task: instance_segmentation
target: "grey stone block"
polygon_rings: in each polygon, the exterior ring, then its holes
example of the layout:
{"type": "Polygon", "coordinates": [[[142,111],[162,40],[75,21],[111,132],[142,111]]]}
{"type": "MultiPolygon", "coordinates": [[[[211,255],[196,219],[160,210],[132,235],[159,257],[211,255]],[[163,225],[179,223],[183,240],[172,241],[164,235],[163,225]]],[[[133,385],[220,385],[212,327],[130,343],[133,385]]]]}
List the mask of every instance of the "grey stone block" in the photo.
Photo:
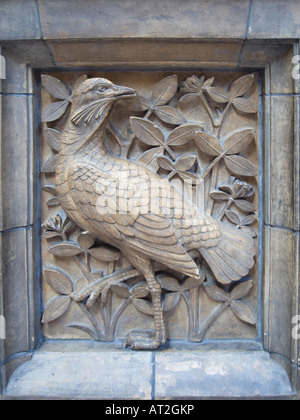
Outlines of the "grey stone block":
{"type": "Polygon", "coordinates": [[[34,354],[32,360],[19,367],[12,376],[6,391],[8,396],[27,396],[87,399],[150,399],[152,388],[151,378],[152,374],[152,352],[141,353],[125,352],[121,350],[109,352],[75,352],[69,353],[65,352],[43,352],[34,354]]]}
{"type": "Polygon", "coordinates": [[[1,18],[0,23],[0,40],[36,39],[42,38],[41,36],[38,13],[35,0],[26,0],[25,5],[23,0],[16,0],[12,1],[8,0],[4,0],[0,2],[0,14],[1,18]]]}
{"type": "Polygon", "coordinates": [[[3,220],[0,229],[5,230],[18,227],[26,226],[28,222],[28,151],[30,142],[28,139],[28,115],[27,111],[28,103],[28,97],[20,95],[2,96],[2,143],[1,147],[2,159],[1,177],[2,187],[2,214],[3,220]]]}
{"type": "Polygon", "coordinates": [[[299,0],[293,0],[286,1],[278,0],[253,0],[248,35],[249,39],[254,38],[258,39],[271,38],[278,39],[293,38],[295,39],[300,37],[300,15],[299,0]]]}
{"type": "Polygon", "coordinates": [[[133,66],[138,67],[154,65],[168,65],[169,62],[176,63],[180,66],[191,66],[198,67],[200,62],[213,63],[218,66],[223,65],[236,65],[238,61],[241,48],[242,48],[242,42],[224,42],[222,41],[214,43],[198,41],[199,42],[173,41],[168,41],[158,42],[154,40],[121,40],[117,41],[111,40],[102,40],[100,41],[86,42],[78,41],[74,42],[52,41],[47,41],[57,65],[60,66],[107,66],[133,66]]]}
{"type": "Polygon", "coordinates": [[[270,359],[269,355],[263,352],[235,353],[209,352],[192,352],[188,353],[174,352],[167,352],[156,355],[156,365],[155,398],[160,399],[223,397],[231,398],[287,395],[292,392],[291,385],[285,372],[281,366],[270,359]]]}
{"type": "Polygon", "coordinates": [[[3,292],[3,312],[6,322],[6,338],[4,341],[4,360],[15,354],[28,351],[28,326],[29,320],[28,315],[27,288],[27,265],[26,250],[27,246],[26,229],[16,229],[1,234],[2,246],[3,292]]]}
{"type": "Polygon", "coordinates": [[[286,357],[286,359],[293,359],[292,350],[292,329],[293,325],[291,321],[295,313],[297,305],[297,294],[295,289],[295,285],[297,281],[296,262],[288,263],[291,259],[293,255],[296,255],[297,237],[294,233],[286,229],[279,229],[267,227],[265,234],[265,248],[268,252],[267,260],[265,268],[264,279],[265,291],[264,295],[267,299],[264,304],[265,312],[264,316],[265,320],[266,348],[272,353],[286,357]]]}
{"type": "Polygon", "coordinates": [[[136,0],[123,1],[119,0],[90,0],[88,6],[80,0],[65,1],[51,0],[39,1],[42,29],[45,39],[84,38],[110,38],[114,37],[129,38],[135,37],[150,38],[218,38],[239,39],[244,38],[246,30],[249,4],[249,0],[230,0],[225,2],[218,0],[191,0],[183,2],[182,0],[174,0],[143,2],[136,0]],[[232,20],[234,15],[234,25],[232,20]]]}
{"type": "Polygon", "coordinates": [[[270,166],[271,187],[269,192],[270,206],[270,222],[272,226],[280,226],[294,229],[295,212],[294,185],[294,169],[293,165],[294,159],[294,127],[290,123],[290,116],[294,114],[294,97],[277,96],[271,98],[271,143],[269,152],[270,154],[270,166]]]}

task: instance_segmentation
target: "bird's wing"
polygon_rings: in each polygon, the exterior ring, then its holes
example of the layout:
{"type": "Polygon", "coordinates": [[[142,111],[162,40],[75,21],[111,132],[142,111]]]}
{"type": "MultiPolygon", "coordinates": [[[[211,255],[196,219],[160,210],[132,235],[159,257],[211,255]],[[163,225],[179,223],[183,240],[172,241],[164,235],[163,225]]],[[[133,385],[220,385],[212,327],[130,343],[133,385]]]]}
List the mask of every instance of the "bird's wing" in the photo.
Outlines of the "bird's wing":
{"type": "Polygon", "coordinates": [[[101,231],[116,241],[120,241],[120,246],[126,246],[155,261],[160,262],[175,270],[191,276],[198,277],[199,271],[194,261],[178,241],[173,228],[166,217],[158,206],[151,207],[151,197],[146,190],[151,182],[151,175],[137,165],[131,170],[130,166],[119,166],[117,171],[111,173],[105,172],[92,164],[82,163],[76,163],[70,168],[68,182],[75,203],[79,212],[82,226],[87,226],[86,220],[90,226],[96,227],[100,239],[101,231]]]}

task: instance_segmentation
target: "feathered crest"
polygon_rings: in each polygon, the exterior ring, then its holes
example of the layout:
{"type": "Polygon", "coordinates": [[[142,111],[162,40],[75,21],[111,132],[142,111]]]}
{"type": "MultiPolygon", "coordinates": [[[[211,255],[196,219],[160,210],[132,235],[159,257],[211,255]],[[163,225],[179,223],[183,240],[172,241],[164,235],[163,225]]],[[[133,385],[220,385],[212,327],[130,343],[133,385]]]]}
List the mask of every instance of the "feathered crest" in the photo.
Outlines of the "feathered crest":
{"type": "Polygon", "coordinates": [[[105,110],[110,104],[111,100],[107,99],[101,99],[90,104],[82,109],[74,115],[71,119],[72,123],[77,126],[78,126],[83,122],[87,124],[89,124],[93,118],[98,119],[102,115],[105,110]]]}

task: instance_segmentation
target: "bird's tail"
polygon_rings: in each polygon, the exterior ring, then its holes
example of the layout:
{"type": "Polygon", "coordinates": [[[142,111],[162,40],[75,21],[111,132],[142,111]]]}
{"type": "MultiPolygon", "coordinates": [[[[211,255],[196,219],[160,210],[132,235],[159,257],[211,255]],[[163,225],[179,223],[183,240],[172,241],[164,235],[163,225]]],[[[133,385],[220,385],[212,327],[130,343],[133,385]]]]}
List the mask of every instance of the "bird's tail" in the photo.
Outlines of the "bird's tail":
{"type": "Polygon", "coordinates": [[[221,235],[217,246],[206,248],[201,248],[200,251],[203,257],[209,265],[217,280],[223,284],[228,284],[233,281],[237,281],[248,274],[254,263],[254,258],[255,252],[254,241],[251,235],[245,233],[225,223],[220,224],[221,235]]]}

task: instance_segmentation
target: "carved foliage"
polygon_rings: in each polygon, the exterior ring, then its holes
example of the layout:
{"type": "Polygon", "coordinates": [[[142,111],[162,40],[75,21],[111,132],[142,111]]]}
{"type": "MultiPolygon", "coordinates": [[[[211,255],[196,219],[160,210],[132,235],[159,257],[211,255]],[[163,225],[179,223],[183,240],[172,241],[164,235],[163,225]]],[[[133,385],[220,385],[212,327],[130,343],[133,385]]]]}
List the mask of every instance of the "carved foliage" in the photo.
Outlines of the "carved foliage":
{"type": "MultiPolygon", "coordinates": [[[[256,115],[257,107],[247,94],[253,85],[254,75],[250,74],[234,80],[228,90],[214,85],[216,79],[192,76],[183,81],[179,89],[177,76],[169,76],[155,84],[147,97],[140,95],[130,104],[126,121],[128,138],[124,139],[118,126],[114,125],[114,120],[110,121],[107,143],[112,137],[119,144],[121,155],[149,167],[156,172],[177,183],[189,181],[191,185],[189,192],[205,198],[205,211],[221,221],[225,221],[256,236],[256,232],[250,227],[257,219],[254,201],[255,189],[250,179],[258,174],[252,161],[243,153],[252,145],[256,131],[250,126],[235,127],[232,131],[224,133],[224,127],[230,113],[256,115]],[[201,110],[198,121],[189,120],[183,109],[197,107],[201,110]],[[209,130],[201,118],[205,112],[211,123],[209,130]]],[[[42,189],[52,196],[46,202],[48,207],[58,207],[58,211],[43,224],[45,237],[49,243],[48,251],[57,258],[57,266],[45,266],[44,279],[57,295],[46,304],[43,323],[53,322],[66,314],[71,305],[76,305],[83,314],[82,322],[70,322],[66,327],[82,330],[96,340],[113,340],[117,324],[128,305],[132,305],[138,313],[153,317],[153,310],[146,283],[142,281],[139,273],[126,263],[117,267],[117,263],[122,257],[119,251],[107,245],[98,243],[89,233],[80,231],[59,207],[54,184],[45,184],[42,189]],[[59,267],[59,258],[67,258],[80,269],[82,276],[79,280],[59,267]],[[105,270],[98,270],[98,261],[107,266],[105,270]]],[[[197,263],[202,274],[199,280],[166,271],[157,264],[155,270],[164,293],[163,310],[167,317],[175,311],[181,301],[185,302],[189,325],[189,338],[193,341],[201,341],[209,329],[225,310],[230,308],[240,321],[254,326],[257,321],[253,310],[245,300],[252,287],[252,281],[248,278],[237,285],[222,286],[218,283],[205,263],[198,258],[197,263]],[[211,314],[203,320],[198,312],[201,301],[201,289],[218,307],[212,306],[211,314]]],[[[45,139],[54,154],[42,165],[42,172],[50,176],[55,172],[62,126],[57,129],[52,123],[59,120],[67,112],[72,96],[70,87],[63,82],[50,76],[42,76],[43,87],[55,100],[43,111],[42,122],[52,124],[44,127],[45,139]]]]}

